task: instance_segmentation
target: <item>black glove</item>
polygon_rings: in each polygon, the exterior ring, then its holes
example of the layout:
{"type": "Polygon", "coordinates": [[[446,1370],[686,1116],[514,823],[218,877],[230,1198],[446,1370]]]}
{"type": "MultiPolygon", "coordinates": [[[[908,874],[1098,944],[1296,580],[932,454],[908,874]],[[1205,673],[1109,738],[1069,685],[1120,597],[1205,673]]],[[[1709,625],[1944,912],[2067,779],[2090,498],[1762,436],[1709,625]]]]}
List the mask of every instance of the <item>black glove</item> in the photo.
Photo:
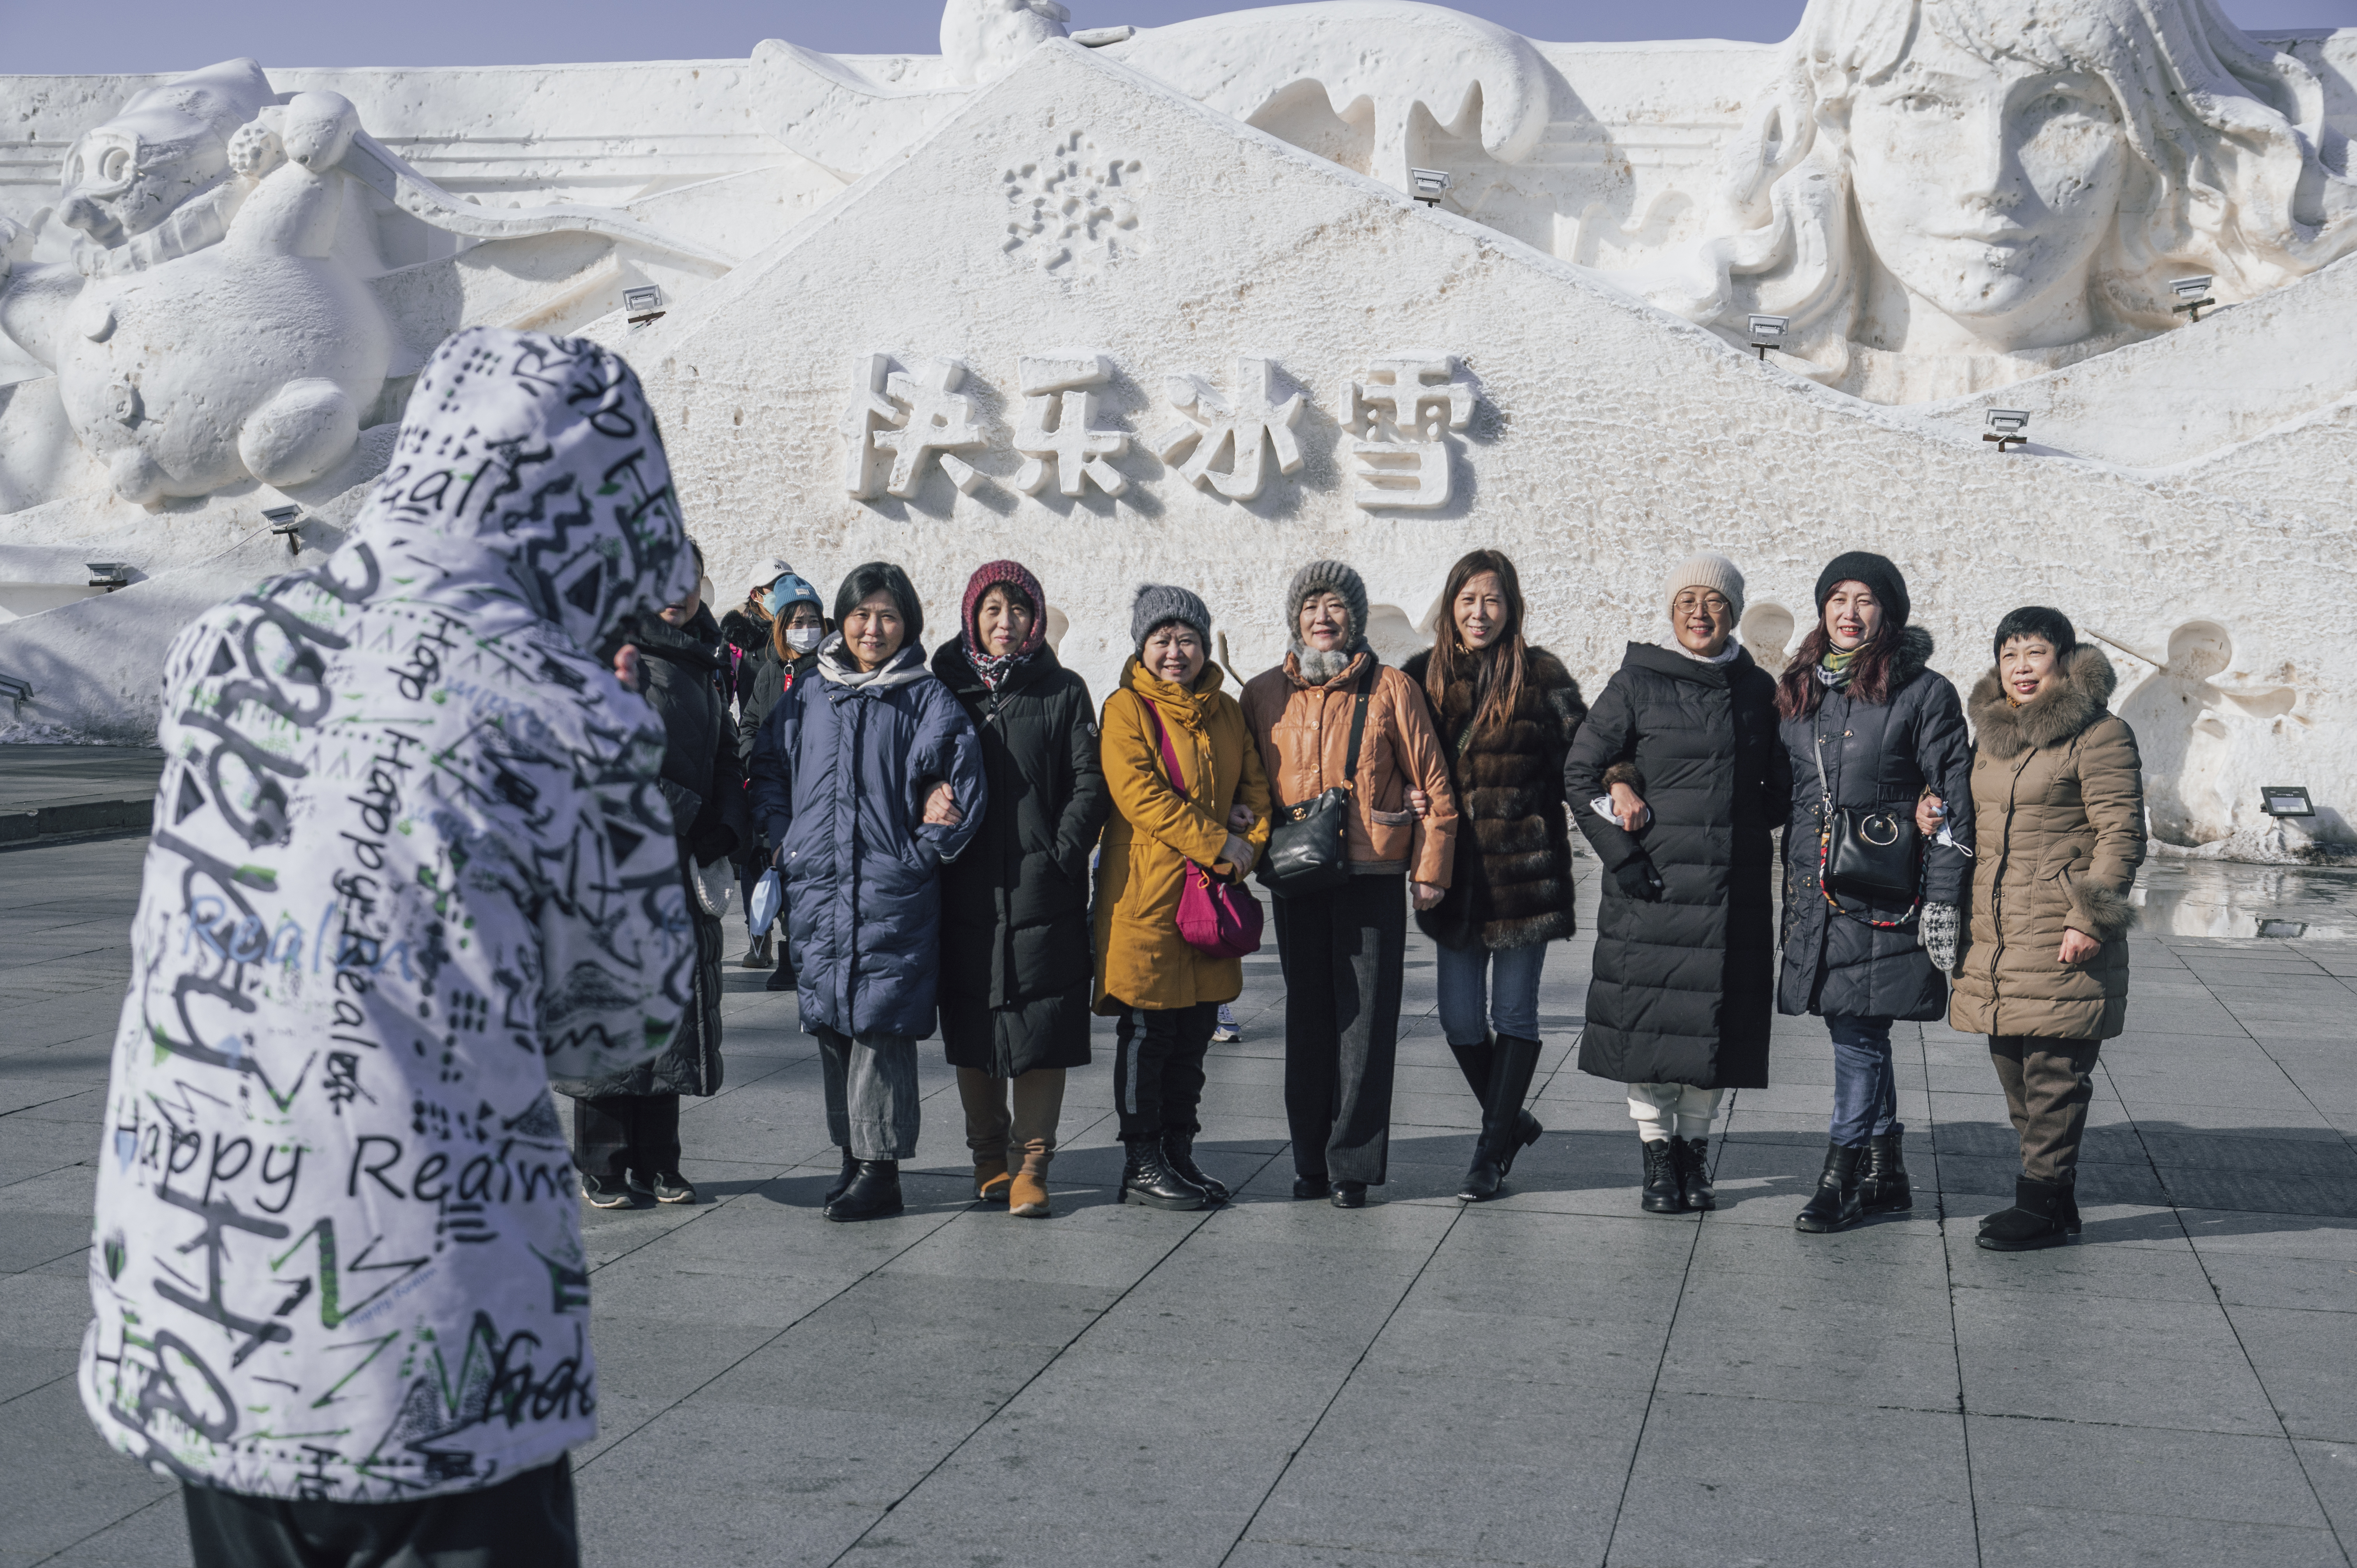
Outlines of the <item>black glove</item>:
{"type": "Polygon", "coordinates": [[[1658,901],[1663,891],[1663,885],[1658,874],[1646,858],[1639,856],[1631,859],[1616,869],[1613,874],[1624,894],[1629,897],[1646,901],[1658,901]]]}

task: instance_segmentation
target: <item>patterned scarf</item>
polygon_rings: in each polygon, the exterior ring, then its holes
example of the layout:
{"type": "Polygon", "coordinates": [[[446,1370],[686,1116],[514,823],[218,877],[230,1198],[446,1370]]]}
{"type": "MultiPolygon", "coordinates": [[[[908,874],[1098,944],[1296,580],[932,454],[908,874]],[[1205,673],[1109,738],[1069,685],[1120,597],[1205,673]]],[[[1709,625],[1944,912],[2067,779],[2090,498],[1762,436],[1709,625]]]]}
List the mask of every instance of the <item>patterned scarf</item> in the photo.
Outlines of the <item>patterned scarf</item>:
{"type": "Polygon", "coordinates": [[[1045,644],[1045,596],[1035,575],[1018,563],[1005,559],[985,564],[973,574],[963,596],[961,648],[968,662],[989,691],[995,693],[1045,644]],[[1022,644],[1005,655],[991,655],[983,650],[975,632],[975,617],[982,601],[992,587],[1002,585],[1025,598],[1032,612],[1032,627],[1022,644]]]}
{"type": "Polygon", "coordinates": [[[1829,647],[1813,671],[1815,677],[1823,685],[1836,691],[1845,690],[1855,673],[1853,666],[1870,644],[1863,641],[1856,648],[1845,650],[1829,647]]]}

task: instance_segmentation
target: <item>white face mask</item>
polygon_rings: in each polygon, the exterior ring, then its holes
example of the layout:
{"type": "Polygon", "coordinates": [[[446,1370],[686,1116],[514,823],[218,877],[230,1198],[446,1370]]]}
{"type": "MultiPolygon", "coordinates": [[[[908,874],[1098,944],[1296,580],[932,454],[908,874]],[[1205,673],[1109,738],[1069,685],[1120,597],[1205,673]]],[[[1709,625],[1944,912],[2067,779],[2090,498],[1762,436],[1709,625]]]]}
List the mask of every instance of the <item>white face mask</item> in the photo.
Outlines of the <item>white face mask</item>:
{"type": "Polygon", "coordinates": [[[808,653],[815,650],[823,639],[825,633],[822,628],[789,628],[784,635],[790,647],[799,653],[808,653]]]}

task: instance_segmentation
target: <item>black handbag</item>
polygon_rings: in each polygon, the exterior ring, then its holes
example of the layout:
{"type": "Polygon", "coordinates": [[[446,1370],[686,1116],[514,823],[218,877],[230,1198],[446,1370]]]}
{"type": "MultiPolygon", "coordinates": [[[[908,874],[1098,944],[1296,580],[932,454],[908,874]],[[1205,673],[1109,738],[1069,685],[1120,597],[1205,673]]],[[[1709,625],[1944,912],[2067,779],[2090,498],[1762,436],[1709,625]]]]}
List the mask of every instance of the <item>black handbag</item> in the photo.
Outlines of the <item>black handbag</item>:
{"type": "Polygon", "coordinates": [[[1263,884],[1278,897],[1299,897],[1345,886],[1351,875],[1348,854],[1349,816],[1373,674],[1372,665],[1357,683],[1345,769],[1345,785],[1331,786],[1308,801],[1290,806],[1276,803],[1271,838],[1258,874],[1263,884]]]}
{"type": "Polygon", "coordinates": [[[1880,929],[1898,929],[1913,922],[1920,909],[1922,881],[1922,848],[1912,813],[1881,808],[1836,807],[1833,802],[1823,761],[1823,735],[1814,737],[1822,798],[1820,887],[1828,903],[1840,914],[1880,929]],[[1885,908],[1906,904],[1908,914],[1896,920],[1878,919],[1845,908],[1839,901],[1844,895],[1885,908]]]}

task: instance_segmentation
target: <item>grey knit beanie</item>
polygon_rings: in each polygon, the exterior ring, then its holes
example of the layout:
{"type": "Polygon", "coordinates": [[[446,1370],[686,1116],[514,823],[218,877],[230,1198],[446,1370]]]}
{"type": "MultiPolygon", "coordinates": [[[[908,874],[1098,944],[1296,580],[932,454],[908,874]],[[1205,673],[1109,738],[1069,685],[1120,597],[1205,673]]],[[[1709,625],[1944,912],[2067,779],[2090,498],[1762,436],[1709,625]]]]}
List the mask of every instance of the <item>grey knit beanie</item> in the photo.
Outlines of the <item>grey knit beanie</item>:
{"type": "Polygon", "coordinates": [[[1698,586],[1717,591],[1728,601],[1735,618],[1739,620],[1744,611],[1745,584],[1743,576],[1732,561],[1721,553],[1702,552],[1690,556],[1671,572],[1666,584],[1663,602],[1666,610],[1684,587],[1698,586]]]}
{"type": "Polygon", "coordinates": [[[1137,588],[1132,608],[1132,633],[1135,649],[1141,653],[1147,639],[1160,627],[1178,621],[1198,631],[1209,650],[1211,617],[1203,600],[1190,590],[1172,585],[1146,584],[1137,588]]]}
{"type": "Polygon", "coordinates": [[[1304,602],[1313,595],[1331,591],[1343,598],[1351,619],[1348,647],[1365,638],[1368,625],[1368,602],[1366,587],[1360,575],[1347,564],[1334,560],[1316,560],[1305,565],[1293,577],[1286,595],[1286,625],[1289,642],[1299,643],[1299,611],[1304,602]]]}

